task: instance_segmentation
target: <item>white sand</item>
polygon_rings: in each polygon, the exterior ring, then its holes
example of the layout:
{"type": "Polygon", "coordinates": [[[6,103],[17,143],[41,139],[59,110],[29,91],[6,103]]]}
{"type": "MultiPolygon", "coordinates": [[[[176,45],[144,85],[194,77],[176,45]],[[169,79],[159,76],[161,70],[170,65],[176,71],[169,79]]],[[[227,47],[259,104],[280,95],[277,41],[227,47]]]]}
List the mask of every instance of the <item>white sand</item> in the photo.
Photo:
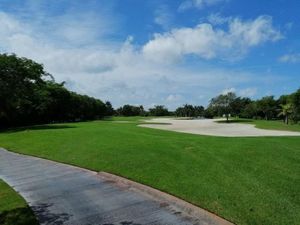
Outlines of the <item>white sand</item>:
{"type": "Polygon", "coordinates": [[[214,122],[221,119],[210,119],[188,120],[180,120],[172,118],[157,118],[149,120],[145,122],[160,123],[170,123],[168,124],[142,124],[138,126],[166,130],[195,134],[216,136],[233,137],[240,137],[263,136],[300,136],[300,132],[281,131],[277,130],[271,130],[259,129],[254,126],[250,124],[232,123],[220,123],[214,122]]]}

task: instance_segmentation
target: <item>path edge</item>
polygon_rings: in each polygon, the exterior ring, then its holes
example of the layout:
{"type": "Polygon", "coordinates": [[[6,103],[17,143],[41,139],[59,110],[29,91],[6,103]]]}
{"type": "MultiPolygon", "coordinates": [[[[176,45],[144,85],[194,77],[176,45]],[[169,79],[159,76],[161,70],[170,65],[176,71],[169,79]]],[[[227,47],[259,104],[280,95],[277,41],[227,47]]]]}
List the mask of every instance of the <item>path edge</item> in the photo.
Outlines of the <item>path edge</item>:
{"type": "Polygon", "coordinates": [[[197,206],[192,204],[172,195],[146,185],[130,180],[126,178],[109,173],[102,171],[98,172],[98,176],[104,180],[108,182],[113,183],[117,186],[130,190],[135,191],[147,196],[160,203],[161,207],[172,207],[172,211],[178,212],[178,210],[183,213],[187,217],[193,220],[197,218],[205,218],[208,224],[225,225],[233,225],[235,224],[215,214],[197,206]],[[171,206],[176,206],[174,207],[171,206]]]}
{"type": "MultiPolygon", "coordinates": [[[[98,172],[67,163],[56,161],[51,160],[46,158],[39,157],[22,153],[15,152],[2,147],[0,147],[0,150],[8,152],[12,154],[20,155],[24,157],[40,159],[50,162],[54,164],[62,164],[78,169],[95,174],[100,178],[107,182],[113,183],[118,187],[134,191],[147,196],[156,201],[159,202],[161,207],[168,207],[176,213],[179,211],[183,212],[184,216],[197,222],[197,218],[205,219],[206,223],[200,223],[207,225],[233,225],[235,224],[215,214],[181,199],[172,195],[151,187],[128,179],[123,177],[106,172],[102,171],[98,172]]],[[[31,204],[21,195],[29,206],[31,209],[31,204]]],[[[9,185],[11,187],[18,193],[13,186],[9,185]]]]}

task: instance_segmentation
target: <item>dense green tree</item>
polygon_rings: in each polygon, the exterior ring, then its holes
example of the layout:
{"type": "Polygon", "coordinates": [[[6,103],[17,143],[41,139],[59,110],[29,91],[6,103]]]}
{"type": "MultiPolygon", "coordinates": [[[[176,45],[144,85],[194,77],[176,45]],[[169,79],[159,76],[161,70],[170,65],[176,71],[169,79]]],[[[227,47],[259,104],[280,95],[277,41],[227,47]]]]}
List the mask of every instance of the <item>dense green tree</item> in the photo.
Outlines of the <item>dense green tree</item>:
{"type": "Polygon", "coordinates": [[[149,109],[149,115],[154,116],[166,116],[170,115],[170,113],[166,107],[162,105],[158,105],[154,106],[155,107],[149,109]]]}
{"type": "Polygon", "coordinates": [[[276,101],[274,98],[274,96],[267,96],[257,101],[258,113],[260,116],[266,120],[268,120],[276,117],[277,113],[275,112],[278,111],[278,106],[276,101]]]}
{"type": "Polygon", "coordinates": [[[138,106],[135,106],[126,104],[122,107],[118,108],[116,112],[117,112],[117,115],[128,116],[143,116],[145,115],[145,111],[142,105],[138,106]]]}
{"type": "Polygon", "coordinates": [[[64,83],[56,83],[51,75],[44,71],[43,66],[29,59],[16,57],[16,55],[0,54],[0,127],[18,126],[23,125],[54,122],[75,121],[94,119],[100,118],[104,116],[106,111],[106,105],[101,101],[91,97],[71,92],[64,87],[64,83]]]}
{"type": "Polygon", "coordinates": [[[291,94],[291,102],[293,109],[293,110],[291,117],[292,119],[296,124],[299,120],[300,122],[300,89],[298,89],[295,93],[291,94]]]}
{"type": "Polygon", "coordinates": [[[105,115],[107,116],[111,116],[114,115],[115,112],[113,108],[111,103],[108,101],[105,102],[106,107],[106,111],[105,115]]]}
{"type": "Polygon", "coordinates": [[[224,114],[226,117],[227,122],[228,122],[229,116],[229,114],[232,114],[232,108],[231,106],[233,102],[234,102],[236,98],[236,94],[232,92],[228,92],[230,93],[218,95],[217,97],[211,99],[211,101],[209,107],[210,107],[217,112],[218,116],[222,116],[224,114]]]}
{"type": "Polygon", "coordinates": [[[194,106],[194,116],[197,117],[203,117],[204,116],[204,112],[205,108],[202,106],[194,106]]]}
{"type": "MultiPolygon", "coordinates": [[[[296,124],[300,119],[300,88],[297,91],[291,94],[285,95],[280,96],[278,99],[274,99],[274,96],[265,96],[260,99],[256,100],[252,100],[249,98],[236,97],[235,93],[229,93],[225,95],[219,95],[211,99],[211,101],[207,108],[204,110],[203,114],[205,118],[212,118],[216,116],[221,116],[225,114],[228,121],[228,116],[229,114],[243,118],[259,119],[259,118],[268,120],[273,119],[282,119],[286,123],[291,120],[296,124]]],[[[189,110],[190,106],[186,105],[185,106],[177,108],[175,112],[177,116],[186,116],[190,115],[189,110]]]]}
{"type": "Polygon", "coordinates": [[[217,114],[212,107],[207,107],[204,111],[204,117],[208,119],[212,119],[213,117],[217,115],[217,114]]]}
{"type": "Polygon", "coordinates": [[[8,126],[20,122],[25,118],[32,114],[34,110],[31,106],[33,103],[33,98],[35,91],[45,84],[44,78],[49,75],[43,70],[42,65],[36,63],[31,60],[24,58],[19,58],[15,55],[0,54],[0,121],[2,126],[8,126]]]}
{"type": "Polygon", "coordinates": [[[250,103],[244,106],[245,107],[241,109],[241,114],[238,116],[245,118],[257,119],[258,117],[258,110],[257,103],[254,101],[250,103]]]}
{"type": "Polygon", "coordinates": [[[277,101],[277,104],[280,105],[280,104],[284,105],[290,102],[291,100],[291,95],[281,95],[277,101]]]}
{"type": "Polygon", "coordinates": [[[181,107],[178,107],[175,111],[175,115],[181,117],[200,117],[204,116],[204,107],[202,106],[195,106],[186,104],[181,107]]]}
{"type": "Polygon", "coordinates": [[[230,104],[230,105],[232,116],[240,116],[242,112],[243,109],[252,102],[250,98],[244,98],[238,97],[234,99],[230,104]]]}

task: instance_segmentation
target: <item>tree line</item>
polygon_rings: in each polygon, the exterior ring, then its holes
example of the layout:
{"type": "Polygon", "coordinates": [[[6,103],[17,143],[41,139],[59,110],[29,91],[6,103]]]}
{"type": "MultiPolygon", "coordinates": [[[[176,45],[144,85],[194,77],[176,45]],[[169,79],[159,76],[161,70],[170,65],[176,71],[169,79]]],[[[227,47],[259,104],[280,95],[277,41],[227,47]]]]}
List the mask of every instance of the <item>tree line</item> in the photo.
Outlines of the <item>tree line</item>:
{"type": "Polygon", "coordinates": [[[207,117],[221,116],[225,115],[228,121],[229,115],[236,117],[256,119],[273,120],[279,119],[284,121],[287,125],[291,120],[294,124],[300,121],[300,88],[297,91],[288,95],[283,95],[276,99],[272,96],[265,96],[260,99],[256,100],[252,100],[248,98],[237,97],[235,93],[230,92],[226,94],[222,94],[212,98],[206,110],[207,117]]]}
{"type": "Polygon", "coordinates": [[[138,106],[130,105],[127,104],[115,110],[114,115],[121,116],[169,116],[174,114],[168,110],[165,106],[161,105],[157,105],[151,108],[150,107],[148,111],[146,111],[142,105],[138,106]]]}
{"type": "Polygon", "coordinates": [[[81,95],[68,90],[64,87],[64,83],[59,83],[55,82],[52,76],[44,70],[43,65],[37,63],[27,58],[20,58],[13,54],[0,54],[0,128],[46,123],[62,122],[90,120],[99,119],[107,115],[111,114],[111,105],[109,102],[105,103],[98,99],[85,95],[81,95]]]}
{"type": "Polygon", "coordinates": [[[275,120],[282,120],[288,124],[291,120],[294,124],[300,121],[300,88],[295,92],[288,95],[283,95],[276,99],[272,96],[266,96],[257,100],[253,100],[247,97],[238,97],[235,93],[231,92],[219,95],[211,99],[209,104],[206,109],[202,106],[195,106],[187,104],[179,107],[174,111],[170,111],[162,105],[155,106],[147,111],[145,111],[143,106],[139,106],[125,105],[117,109],[114,114],[116,115],[129,116],[166,116],[189,117],[201,117],[206,118],[221,117],[225,116],[228,120],[230,116],[235,117],[254,119],[275,120]]]}
{"type": "Polygon", "coordinates": [[[204,117],[205,113],[205,108],[202,106],[195,106],[187,104],[177,108],[175,111],[170,111],[163,105],[156,105],[148,110],[145,110],[143,106],[142,105],[138,106],[130,105],[127,104],[121,107],[120,107],[114,111],[114,115],[121,116],[168,116],[189,117],[204,117]]]}
{"type": "Polygon", "coordinates": [[[20,58],[13,54],[0,54],[0,128],[46,123],[65,122],[80,121],[100,119],[106,116],[167,116],[190,117],[200,117],[211,118],[225,115],[227,119],[231,116],[244,118],[263,119],[268,120],[281,119],[286,123],[292,122],[297,123],[300,119],[300,89],[293,93],[288,95],[283,95],[276,99],[272,96],[266,96],[257,100],[253,100],[249,98],[236,96],[236,94],[231,92],[219,95],[211,99],[209,104],[206,109],[202,106],[186,104],[177,108],[175,111],[169,111],[164,105],[157,105],[146,111],[142,105],[136,106],[127,104],[115,110],[110,102],[103,102],[100,100],[86,95],[82,95],[71,91],[64,87],[64,82],[60,83],[55,82],[52,76],[44,70],[43,65],[37,63],[27,58],[20,58]]]}

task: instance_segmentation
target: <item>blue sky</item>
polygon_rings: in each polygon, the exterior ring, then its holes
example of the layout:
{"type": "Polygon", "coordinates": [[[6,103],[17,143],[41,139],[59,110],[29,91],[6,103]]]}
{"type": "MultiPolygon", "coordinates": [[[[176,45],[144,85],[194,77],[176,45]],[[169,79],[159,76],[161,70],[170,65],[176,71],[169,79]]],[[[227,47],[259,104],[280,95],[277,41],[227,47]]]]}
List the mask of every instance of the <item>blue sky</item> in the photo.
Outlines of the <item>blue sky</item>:
{"type": "Polygon", "coordinates": [[[31,58],[44,65],[46,70],[53,74],[57,82],[66,81],[67,87],[75,91],[111,101],[115,107],[125,104],[143,104],[147,108],[157,104],[163,104],[172,109],[184,103],[208,105],[209,99],[218,94],[233,91],[240,95],[256,99],[266,95],[278,96],[300,89],[300,13],[300,0],[255,0],[249,1],[227,0],[75,0],[46,1],[32,0],[0,0],[0,52],[16,53],[17,55],[31,58]]]}

